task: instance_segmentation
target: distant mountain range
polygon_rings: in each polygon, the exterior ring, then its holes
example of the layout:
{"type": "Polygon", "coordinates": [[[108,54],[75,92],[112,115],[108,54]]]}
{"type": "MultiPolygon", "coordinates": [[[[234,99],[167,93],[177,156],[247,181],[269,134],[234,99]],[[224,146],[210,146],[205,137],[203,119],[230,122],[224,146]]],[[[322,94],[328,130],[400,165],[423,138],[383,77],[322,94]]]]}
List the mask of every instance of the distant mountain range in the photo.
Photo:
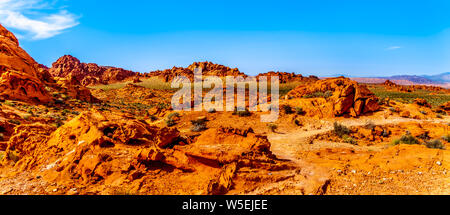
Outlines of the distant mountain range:
{"type": "Polygon", "coordinates": [[[414,75],[403,75],[388,77],[378,77],[356,78],[352,78],[352,79],[361,83],[382,83],[386,81],[386,80],[390,80],[398,84],[403,85],[427,85],[440,86],[446,88],[450,88],[450,72],[447,72],[449,73],[445,73],[436,75],[427,76],[427,75],[420,76],[414,75]]]}

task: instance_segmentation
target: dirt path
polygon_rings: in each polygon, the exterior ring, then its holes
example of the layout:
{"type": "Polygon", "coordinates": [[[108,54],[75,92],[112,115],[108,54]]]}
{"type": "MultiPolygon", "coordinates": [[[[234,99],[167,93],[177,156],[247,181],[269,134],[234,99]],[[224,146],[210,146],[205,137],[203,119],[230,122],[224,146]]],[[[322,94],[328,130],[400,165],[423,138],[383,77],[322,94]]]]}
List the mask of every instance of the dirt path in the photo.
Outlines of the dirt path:
{"type": "MultiPolygon", "coordinates": [[[[286,131],[280,131],[276,133],[272,133],[268,137],[272,145],[271,151],[280,159],[289,161],[296,165],[306,177],[306,179],[316,181],[312,184],[323,183],[326,187],[329,182],[330,175],[329,170],[298,158],[298,154],[307,146],[314,136],[333,131],[334,126],[332,121],[323,123],[317,128],[313,128],[306,131],[302,129],[298,129],[286,131]]],[[[403,118],[377,119],[366,117],[367,118],[353,119],[345,119],[338,122],[348,127],[359,126],[365,126],[369,121],[377,125],[381,125],[396,124],[404,122],[426,122],[424,121],[439,123],[448,123],[448,119],[436,120],[419,120],[403,118]]],[[[285,187],[285,183],[296,184],[300,184],[304,185],[304,182],[296,182],[292,180],[288,182],[283,182],[267,185],[265,189],[270,189],[273,187],[278,187],[278,189],[285,187]]],[[[305,178],[296,178],[299,179],[304,180],[305,178]]],[[[288,193],[292,193],[289,189],[288,193]]],[[[280,191],[283,193],[287,191],[280,191]]]]}

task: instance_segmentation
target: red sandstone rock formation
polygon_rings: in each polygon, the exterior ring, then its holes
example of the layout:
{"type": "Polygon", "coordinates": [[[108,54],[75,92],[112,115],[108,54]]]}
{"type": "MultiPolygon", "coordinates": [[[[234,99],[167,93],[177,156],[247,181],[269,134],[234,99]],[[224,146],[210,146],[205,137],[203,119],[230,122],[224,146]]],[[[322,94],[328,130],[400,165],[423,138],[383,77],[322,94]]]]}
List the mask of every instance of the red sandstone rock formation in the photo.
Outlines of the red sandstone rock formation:
{"type": "Polygon", "coordinates": [[[101,66],[91,63],[81,63],[78,59],[74,57],[69,55],[65,55],[54,62],[50,70],[50,74],[54,77],[66,78],[70,75],[79,81],[83,86],[87,86],[101,84],[106,84],[123,81],[129,78],[132,78],[138,75],[137,73],[127,70],[120,68],[101,66]]]}
{"type": "Polygon", "coordinates": [[[228,67],[221,65],[216,64],[209,62],[196,62],[189,66],[188,68],[176,67],[167,70],[151,72],[145,76],[149,77],[158,77],[162,78],[165,82],[170,82],[177,77],[181,76],[185,76],[191,80],[193,80],[194,74],[194,70],[197,68],[201,68],[204,76],[216,76],[220,77],[233,76],[237,76],[248,77],[237,69],[232,69],[228,67]]]}
{"type": "Polygon", "coordinates": [[[356,82],[346,78],[334,78],[317,81],[313,84],[300,86],[288,93],[288,97],[293,98],[301,98],[312,102],[310,106],[305,105],[301,107],[307,112],[315,113],[317,112],[321,112],[323,116],[341,116],[347,113],[355,117],[359,116],[363,114],[376,111],[380,109],[380,105],[378,103],[378,99],[367,87],[360,85],[356,82]]]}
{"type": "Polygon", "coordinates": [[[17,38],[10,32],[2,26],[0,24],[0,98],[3,99],[19,100],[31,102],[47,102],[51,101],[51,97],[45,89],[43,82],[40,79],[39,68],[39,64],[34,61],[19,45],[17,38]]]}

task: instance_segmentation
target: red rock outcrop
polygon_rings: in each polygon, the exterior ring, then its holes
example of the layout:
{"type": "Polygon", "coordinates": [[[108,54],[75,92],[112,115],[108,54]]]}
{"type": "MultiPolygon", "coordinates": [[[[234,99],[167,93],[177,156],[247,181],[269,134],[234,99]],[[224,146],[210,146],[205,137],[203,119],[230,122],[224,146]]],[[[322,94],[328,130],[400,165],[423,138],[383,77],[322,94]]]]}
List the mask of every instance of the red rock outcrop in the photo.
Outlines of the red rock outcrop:
{"type": "Polygon", "coordinates": [[[271,72],[260,74],[257,77],[259,81],[259,77],[263,76],[268,77],[268,80],[270,80],[270,77],[274,77],[275,76],[279,77],[280,83],[285,84],[283,83],[296,82],[306,82],[310,83],[315,82],[319,80],[319,78],[315,76],[304,77],[303,75],[299,74],[283,72],[275,72],[271,71],[271,72]]]}
{"type": "Polygon", "coordinates": [[[320,112],[323,117],[341,116],[345,114],[349,114],[352,116],[356,117],[366,113],[374,112],[380,109],[380,105],[378,103],[378,99],[367,87],[360,85],[356,82],[346,78],[333,78],[329,79],[321,80],[309,85],[304,85],[300,86],[288,93],[287,98],[300,98],[306,100],[301,104],[310,102],[312,104],[300,106],[310,115],[316,115],[316,112],[320,112]]]}
{"type": "Polygon", "coordinates": [[[45,89],[44,85],[40,79],[39,72],[39,64],[34,61],[19,45],[17,38],[10,32],[2,26],[0,24],[0,98],[3,99],[18,100],[30,102],[40,102],[44,103],[53,100],[45,89]]]}
{"type": "Polygon", "coordinates": [[[430,108],[432,108],[432,107],[426,100],[421,98],[418,98],[414,100],[413,103],[419,106],[430,108]]]}
{"type": "Polygon", "coordinates": [[[176,77],[183,76],[193,80],[194,76],[194,70],[201,67],[203,76],[215,76],[219,77],[234,76],[234,77],[238,76],[247,77],[246,75],[240,72],[237,68],[233,69],[222,65],[216,64],[209,62],[196,62],[186,68],[178,67],[174,67],[170,69],[162,71],[156,71],[146,74],[147,77],[157,77],[162,78],[165,82],[170,82],[176,78],[176,77]]]}
{"type": "Polygon", "coordinates": [[[65,78],[70,75],[77,79],[83,86],[87,86],[101,84],[106,84],[123,81],[127,79],[132,78],[139,74],[128,70],[120,68],[101,66],[91,63],[83,63],[75,57],[69,55],[65,55],[52,64],[52,69],[51,67],[49,71],[52,76],[55,77],[65,78]]]}

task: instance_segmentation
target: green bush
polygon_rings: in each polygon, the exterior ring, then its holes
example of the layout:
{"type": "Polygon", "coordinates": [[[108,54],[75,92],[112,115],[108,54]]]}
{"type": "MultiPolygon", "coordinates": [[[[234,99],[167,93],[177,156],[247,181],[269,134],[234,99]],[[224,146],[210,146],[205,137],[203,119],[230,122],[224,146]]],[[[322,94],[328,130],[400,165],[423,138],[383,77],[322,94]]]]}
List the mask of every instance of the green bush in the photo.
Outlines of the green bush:
{"type": "Polygon", "coordinates": [[[425,144],[428,148],[433,149],[445,149],[445,147],[443,143],[439,140],[432,140],[434,141],[429,141],[425,142],[425,144]]]}
{"type": "Polygon", "coordinates": [[[342,138],[345,143],[348,143],[354,145],[358,145],[358,142],[353,138],[347,135],[344,135],[343,138],[342,138]]]}
{"type": "Polygon", "coordinates": [[[444,117],[440,114],[438,114],[437,113],[436,118],[442,119],[444,117]]]}
{"type": "Polygon", "coordinates": [[[420,145],[420,141],[411,135],[405,135],[403,136],[399,139],[396,140],[392,143],[395,145],[403,144],[412,145],[420,145]]]}
{"type": "Polygon", "coordinates": [[[235,110],[233,114],[234,115],[238,115],[240,117],[246,117],[251,116],[251,113],[247,108],[243,111],[238,111],[238,110],[236,107],[235,110]]]}
{"type": "Polygon", "coordinates": [[[345,135],[349,135],[351,131],[350,130],[349,128],[336,122],[334,124],[334,128],[333,132],[338,136],[342,138],[345,135]]]}

